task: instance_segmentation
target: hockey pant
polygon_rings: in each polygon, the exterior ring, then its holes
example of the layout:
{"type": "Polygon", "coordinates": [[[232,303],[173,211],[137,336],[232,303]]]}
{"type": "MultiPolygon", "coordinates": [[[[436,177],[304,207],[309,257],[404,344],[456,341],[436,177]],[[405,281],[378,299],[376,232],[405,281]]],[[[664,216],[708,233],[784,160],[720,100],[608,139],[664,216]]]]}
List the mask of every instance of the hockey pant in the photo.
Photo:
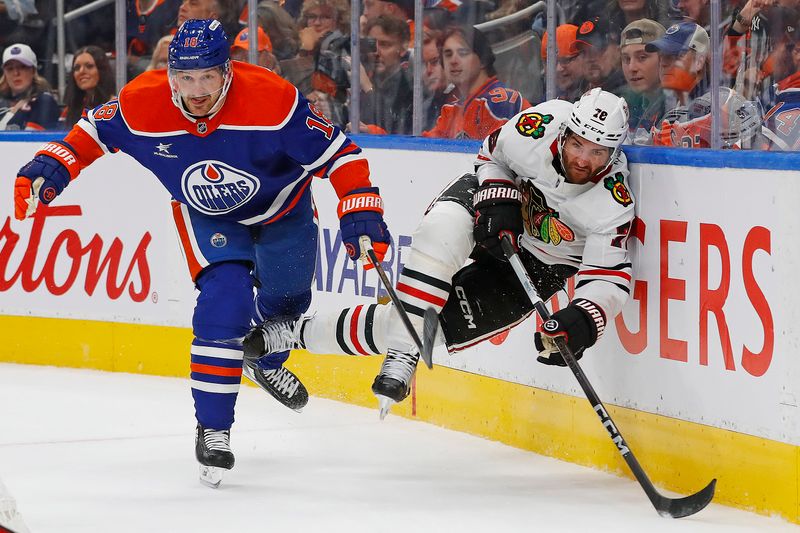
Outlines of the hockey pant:
{"type": "MultiPolygon", "coordinates": [[[[247,226],[206,216],[182,204],[173,201],[173,212],[177,229],[192,277],[199,292],[192,320],[194,339],[191,346],[191,384],[197,421],[206,428],[229,429],[234,422],[234,409],[241,381],[243,358],[242,341],[253,323],[274,316],[303,314],[310,304],[317,246],[317,227],[314,221],[310,195],[308,190],[290,213],[270,225],[247,226]]],[[[271,355],[268,364],[277,369],[288,357],[289,351],[271,355]]]]}
{"type": "MultiPolygon", "coordinates": [[[[471,174],[465,174],[450,184],[431,206],[413,236],[411,251],[396,285],[397,293],[416,330],[422,332],[423,312],[426,307],[433,307],[439,315],[442,333],[436,342],[445,344],[450,352],[455,352],[492,337],[518,324],[532,313],[532,307],[510,265],[476,249],[473,237],[474,216],[472,197],[477,186],[477,178],[471,174]]],[[[358,355],[384,354],[389,349],[410,352],[417,351],[393,305],[372,304],[355,306],[332,312],[319,312],[305,323],[300,337],[304,345],[310,352],[358,355]]],[[[520,255],[540,294],[545,300],[564,287],[566,279],[575,273],[576,269],[562,265],[546,265],[523,250],[520,255]]]]}

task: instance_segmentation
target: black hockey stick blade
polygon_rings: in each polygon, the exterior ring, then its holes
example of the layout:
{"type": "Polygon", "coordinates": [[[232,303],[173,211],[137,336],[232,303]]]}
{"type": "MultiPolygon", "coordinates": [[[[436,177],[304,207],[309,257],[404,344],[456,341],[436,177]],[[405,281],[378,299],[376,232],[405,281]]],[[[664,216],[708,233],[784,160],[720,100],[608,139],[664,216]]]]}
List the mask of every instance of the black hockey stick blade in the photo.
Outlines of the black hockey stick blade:
{"type": "Polygon", "coordinates": [[[692,515],[704,509],[712,500],[715,493],[716,479],[713,479],[708,485],[700,491],[691,495],[685,497],[672,499],[656,493],[657,500],[653,501],[657,511],[662,517],[680,518],[692,515]]]}
{"type": "Polygon", "coordinates": [[[423,334],[421,356],[426,365],[429,369],[433,369],[432,353],[439,326],[438,314],[436,312],[432,307],[427,307],[424,312],[423,334]]]}

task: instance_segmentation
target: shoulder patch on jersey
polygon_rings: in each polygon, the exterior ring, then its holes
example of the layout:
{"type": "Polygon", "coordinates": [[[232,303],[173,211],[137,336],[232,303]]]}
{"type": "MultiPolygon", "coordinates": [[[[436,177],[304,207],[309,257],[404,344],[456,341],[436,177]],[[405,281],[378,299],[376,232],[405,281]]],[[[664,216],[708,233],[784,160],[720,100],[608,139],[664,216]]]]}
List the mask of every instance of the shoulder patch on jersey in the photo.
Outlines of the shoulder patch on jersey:
{"type": "Polygon", "coordinates": [[[545,243],[549,243],[557,246],[563,241],[570,242],[575,239],[575,232],[567,225],[560,220],[558,212],[548,206],[545,197],[538,188],[527,179],[523,179],[520,185],[523,221],[526,232],[545,243]]]}
{"type": "Polygon", "coordinates": [[[537,112],[526,112],[520,116],[516,124],[516,128],[517,132],[524,136],[538,139],[544,136],[545,132],[545,126],[553,120],[553,115],[547,114],[541,114],[537,112]]]}
{"type": "Polygon", "coordinates": [[[488,144],[489,154],[493,153],[497,143],[497,141],[501,131],[501,128],[496,128],[488,137],[488,144]]]}
{"type": "Polygon", "coordinates": [[[623,174],[618,172],[612,176],[609,176],[604,179],[604,187],[610,191],[613,198],[616,202],[626,207],[633,203],[632,197],[624,184],[624,178],[623,174]]]}

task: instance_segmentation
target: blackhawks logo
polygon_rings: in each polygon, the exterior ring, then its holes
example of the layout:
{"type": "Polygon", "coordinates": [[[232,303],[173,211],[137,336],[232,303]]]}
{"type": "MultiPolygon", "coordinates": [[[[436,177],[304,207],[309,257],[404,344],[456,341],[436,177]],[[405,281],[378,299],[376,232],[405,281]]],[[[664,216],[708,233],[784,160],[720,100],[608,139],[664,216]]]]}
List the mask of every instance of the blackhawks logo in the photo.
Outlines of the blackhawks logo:
{"type": "Polygon", "coordinates": [[[613,176],[609,176],[604,179],[604,187],[610,191],[615,201],[624,206],[630,205],[633,201],[629,192],[624,184],[624,179],[622,173],[617,173],[613,176]]]}
{"type": "Polygon", "coordinates": [[[524,180],[520,187],[522,203],[522,210],[523,220],[526,232],[534,237],[539,239],[545,243],[557,245],[563,241],[572,242],[575,238],[575,233],[571,228],[559,220],[559,214],[548,206],[543,194],[528,180],[524,180]]]}
{"type": "Polygon", "coordinates": [[[518,120],[516,126],[517,131],[522,135],[538,139],[544,135],[545,131],[545,125],[549,124],[553,119],[553,116],[549,114],[541,115],[543,114],[532,112],[534,113],[524,113],[518,120]]]}

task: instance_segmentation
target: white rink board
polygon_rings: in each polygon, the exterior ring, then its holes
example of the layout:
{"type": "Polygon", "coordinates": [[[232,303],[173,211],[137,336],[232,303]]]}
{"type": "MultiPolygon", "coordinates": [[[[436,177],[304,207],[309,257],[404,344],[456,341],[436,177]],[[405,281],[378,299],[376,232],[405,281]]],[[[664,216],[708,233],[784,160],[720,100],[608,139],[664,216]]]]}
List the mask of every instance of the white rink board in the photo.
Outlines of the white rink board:
{"type": "MultiPolygon", "coordinates": [[[[625,345],[613,325],[582,361],[587,374],[606,402],[789,443],[800,444],[797,404],[800,393],[800,365],[797,361],[798,285],[791,267],[800,264],[796,244],[800,229],[796,210],[800,197],[796,172],[697,168],[639,164],[632,166],[632,186],[644,228],[644,243],[631,242],[636,279],[646,295],[646,330],[637,337],[625,336],[625,345]],[[708,311],[707,364],[701,364],[700,305],[723,310],[731,346],[727,367],[715,315],[708,311]],[[700,298],[719,287],[724,264],[729,287],[726,298],[700,298]],[[701,272],[707,268],[707,288],[700,287],[701,272]]],[[[2,314],[76,318],[188,327],[195,296],[177,245],[167,194],[151,174],[120,153],[102,158],[64,192],[44,221],[38,252],[30,245],[32,223],[13,220],[11,198],[4,202],[0,275],[0,310],[2,314]],[[119,271],[108,288],[106,269],[90,297],[86,287],[91,242],[108,255],[116,238],[121,249],[119,271]],[[126,285],[121,283],[132,263],[126,285]]],[[[456,153],[366,149],[374,177],[386,201],[386,219],[399,248],[386,257],[393,280],[409,247],[411,234],[431,199],[453,178],[471,168],[472,155],[456,153]]],[[[532,345],[533,320],[516,328],[500,346],[485,344],[452,357],[442,350],[436,352],[435,363],[582,397],[569,371],[535,363],[532,345]]],[[[321,221],[320,252],[315,307],[321,310],[374,301],[377,275],[354,270],[337,241],[336,198],[329,184],[317,181],[314,190],[321,221]]],[[[9,177],[34,153],[40,143],[0,142],[0,158],[9,177]]],[[[631,299],[623,312],[628,329],[639,332],[639,300],[631,299]]]]}

